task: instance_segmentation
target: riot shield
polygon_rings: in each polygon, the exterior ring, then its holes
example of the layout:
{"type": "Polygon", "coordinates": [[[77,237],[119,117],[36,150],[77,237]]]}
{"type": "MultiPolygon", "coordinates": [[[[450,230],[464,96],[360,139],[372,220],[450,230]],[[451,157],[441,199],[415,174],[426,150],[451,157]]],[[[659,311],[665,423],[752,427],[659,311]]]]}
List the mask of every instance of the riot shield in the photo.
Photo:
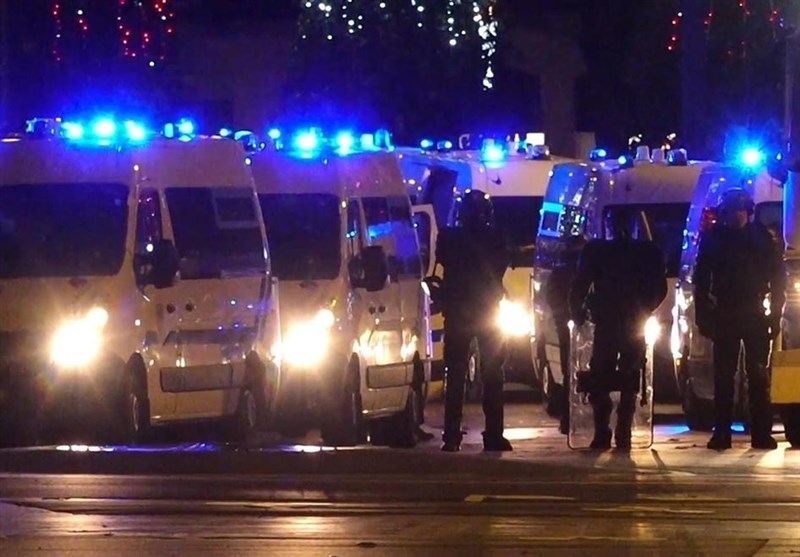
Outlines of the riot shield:
{"type": "MultiPolygon", "coordinates": [[[[570,375],[569,400],[570,402],[568,444],[571,449],[588,449],[594,436],[594,422],[593,409],[589,401],[588,393],[582,391],[582,383],[579,379],[579,373],[588,371],[593,349],[594,325],[588,321],[579,327],[570,323],[570,347],[569,370],[570,375]]],[[[648,338],[645,363],[637,379],[638,388],[634,416],[631,431],[631,446],[635,449],[645,449],[651,447],[653,442],[653,350],[654,340],[648,338]]],[[[611,416],[610,425],[612,432],[615,428],[620,395],[620,391],[610,392],[614,409],[611,416]]]]}

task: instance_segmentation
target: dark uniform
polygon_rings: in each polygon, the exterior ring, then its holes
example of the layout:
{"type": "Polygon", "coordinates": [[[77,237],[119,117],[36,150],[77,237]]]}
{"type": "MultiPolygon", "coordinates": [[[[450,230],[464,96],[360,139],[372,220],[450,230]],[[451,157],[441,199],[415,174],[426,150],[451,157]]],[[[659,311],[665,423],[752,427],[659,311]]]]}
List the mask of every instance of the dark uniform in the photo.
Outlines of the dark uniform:
{"type": "Polygon", "coordinates": [[[588,313],[595,327],[590,371],[593,377],[589,397],[594,412],[595,432],[591,447],[595,449],[611,448],[610,417],[612,410],[609,385],[613,381],[622,386],[619,406],[617,412],[616,443],[619,448],[631,448],[631,430],[639,375],[645,363],[646,346],[644,335],[644,327],[647,319],[666,297],[667,285],[664,258],[660,249],[652,242],[632,239],[633,218],[627,211],[619,210],[607,221],[607,229],[611,231],[613,238],[608,240],[592,240],[583,249],[570,296],[570,308],[576,325],[584,322],[588,313]]]}
{"type": "Polygon", "coordinates": [[[721,206],[721,221],[701,237],[695,272],[696,323],[701,335],[713,340],[713,355],[715,390],[715,431],[707,447],[718,450],[730,448],[734,401],[734,380],[739,361],[740,347],[744,344],[745,366],[748,382],[751,423],[751,441],[754,448],[770,449],[778,447],[772,436],[772,412],[770,398],[770,379],[768,367],[772,339],[776,338],[780,329],[780,319],[785,298],[785,273],[781,251],[768,230],[760,224],[748,222],[753,210],[753,202],[744,190],[735,189],[727,191],[721,206]],[[769,313],[763,303],[769,294],[769,313]],[[741,215],[737,224],[737,213],[741,215]]]}
{"type": "Polygon", "coordinates": [[[503,383],[502,367],[504,355],[502,335],[496,324],[496,317],[503,294],[502,278],[510,262],[510,256],[503,240],[494,227],[491,203],[482,191],[470,191],[460,203],[457,226],[441,230],[437,240],[436,257],[444,269],[442,290],[444,325],[444,355],[447,384],[445,406],[444,451],[459,451],[462,434],[461,427],[469,349],[472,338],[478,339],[483,387],[483,408],[485,416],[484,450],[511,450],[511,444],[504,438],[503,383]]]}

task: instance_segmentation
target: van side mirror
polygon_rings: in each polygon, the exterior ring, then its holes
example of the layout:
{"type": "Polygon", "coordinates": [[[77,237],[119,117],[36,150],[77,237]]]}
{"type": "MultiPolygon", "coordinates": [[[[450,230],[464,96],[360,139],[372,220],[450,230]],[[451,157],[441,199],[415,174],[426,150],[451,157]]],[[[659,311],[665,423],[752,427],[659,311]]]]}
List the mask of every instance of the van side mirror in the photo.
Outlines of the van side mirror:
{"type": "Polygon", "coordinates": [[[152,272],[151,276],[154,287],[160,289],[171,287],[176,283],[178,276],[180,259],[176,248],[172,241],[167,239],[162,239],[154,244],[151,256],[152,266],[152,272]]]}
{"type": "Polygon", "coordinates": [[[389,277],[389,270],[388,259],[382,246],[373,245],[363,248],[360,255],[353,259],[350,264],[351,283],[354,288],[363,288],[370,292],[376,292],[383,289],[389,277]]]}

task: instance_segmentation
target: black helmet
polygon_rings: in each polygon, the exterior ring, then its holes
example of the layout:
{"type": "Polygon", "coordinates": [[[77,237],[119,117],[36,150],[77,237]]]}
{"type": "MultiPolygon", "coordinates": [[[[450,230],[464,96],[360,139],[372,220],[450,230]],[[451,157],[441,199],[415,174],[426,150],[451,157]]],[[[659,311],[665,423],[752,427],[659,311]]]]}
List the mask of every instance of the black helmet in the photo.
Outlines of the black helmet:
{"type": "Polygon", "coordinates": [[[470,190],[460,198],[456,208],[455,221],[455,225],[467,229],[475,231],[492,229],[495,225],[493,205],[488,194],[480,190],[470,190]]]}
{"type": "Polygon", "coordinates": [[[606,211],[605,220],[606,237],[617,239],[629,238],[633,237],[636,225],[634,211],[626,207],[615,207],[606,211]]]}
{"type": "Polygon", "coordinates": [[[726,191],[722,194],[719,209],[721,213],[725,213],[742,211],[746,211],[749,215],[753,215],[755,205],[752,197],[744,188],[733,188],[726,191]]]}

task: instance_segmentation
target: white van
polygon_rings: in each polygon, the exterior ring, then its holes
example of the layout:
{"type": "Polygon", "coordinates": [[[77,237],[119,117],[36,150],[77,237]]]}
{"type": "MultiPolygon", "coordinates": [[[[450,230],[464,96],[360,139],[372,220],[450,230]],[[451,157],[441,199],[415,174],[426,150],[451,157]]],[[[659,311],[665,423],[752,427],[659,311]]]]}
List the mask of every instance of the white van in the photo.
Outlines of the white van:
{"type": "Polygon", "coordinates": [[[409,201],[395,157],[388,152],[372,151],[338,154],[334,151],[301,155],[288,151],[264,151],[253,157],[252,168],[272,244],[274,272],[279,279],[283,333],[278,352],[282,359],[283,378],[277,420],[285,434],[299,435],[311,426],[310,416],[320,423],[323,442],[334,445],[351,445],[365,441],[368,430],[374,444],[414,446],[429,385],[432,353],[428,299],[422,285],[423,269],[409,201]]]}
{"type": "MultiPolygon", "coordinates": [[[[717,217],[717,211],[724,192],[732,188],[744,188],[752,195],[755,205],[755,220],[772,230],[777,238],[781,238],[783,230],[783,187],[764,170],[754,176],[738,167],[718,166],[707,168],[698,182],[686,223],[686,233],[682,251],[678,286],[673,309],[673,321],[670,334],[670,344],[677,366],[682,396],[683,409],[689,428],[699,430],[709,430],[713,427],[714,413],[713,403],[714,393],[714,377],[712,361],[712,342],[700,335],[695,322],[694,288],[693,278],[701,233],[713,225],[717,217]]],[[[743,413],[746,402],[746,383],[740,374],[737,378],[737,403],[743,413]]]]}
{"type": "MultiPolygon", "coordinates": [[[[509,148],[504,144],[487,142],[481,150],[447,150],[441,151],[404,148],[398,151],[409,194],[416,205],[432,205],[436,221],[441,228],[453,220],[455,200],[458,196],[472,189],[485,191],[491,196],[497,225],[516,254],[502,281],[510,301],[522,309],[518,313],[529,313],[534,250],[542,205],[550,175],[555,165],[578,161],[549,155],[549,150],[544,146],[528,146],[527,151],[521,153],[509,148]]],[[[533,370],[533,317],[530,313],[531,328],[527,331],[508,330],[510,341],[507,345],[509,357],[506,364],[506,380],[535,386],[539,384],[533,370]]],[[[472,344],[466,394],[472,399],[480,399],[480,356],[476,342],[472,344]]],[[[441,340],[443,323],[441,316],[434,316],[434,339],[441,340]]],[[[443,351],[435,346],[435,355],[439,357],[443,351]]]]}
{"type": "Polygon", "coordinates": [[[678,383],[669,340],[676,283],[678,279],[685,224],[694,192],[708,170],[716,167],[716,163],[688,161],[678,165],[667,164],[658,149],[652,161],[647,150],[631,165],[615,161],[556,165],[545,197],[537,244],[533,284],[533,305],[536,316],[537,340],[537,373],[543,380],[545,400],[549,413],[556,414],[561,411],[563,381],[558,334],[551,310],[544,294],[554,286],[548,283],[553,270],[561,265],[571,250],[577,250],[586,240],[604,237],[604,216],[618,207],[635,208],[639,218],[639,230],[656,243],[664,253],[670,287],[667,298],[654,313],[661,325],[661,333],[655,346],[654,377],[654,395],[661,400],[678,397],[678,383]]]}
{"type": "Polygon", "coordinates": [[[131,442],[143,439],[149,427],[194,420],[228,420],[232,439],[245,440],[266,418],[278,387],[279,367],[269,348],[279,341],[279,323],[262,217],[242,146],[231,140],[205,138],[180,141],[146,137],[138,126],[133,137],[121,138],[121,124],[103,120],[86,129],[79,124],[53,123],[43,138],[9,137],[0,143],[0,443],[29,444],[37,433],[57,433],[66,424],[78,436],[100,441],[131,442]]]}

